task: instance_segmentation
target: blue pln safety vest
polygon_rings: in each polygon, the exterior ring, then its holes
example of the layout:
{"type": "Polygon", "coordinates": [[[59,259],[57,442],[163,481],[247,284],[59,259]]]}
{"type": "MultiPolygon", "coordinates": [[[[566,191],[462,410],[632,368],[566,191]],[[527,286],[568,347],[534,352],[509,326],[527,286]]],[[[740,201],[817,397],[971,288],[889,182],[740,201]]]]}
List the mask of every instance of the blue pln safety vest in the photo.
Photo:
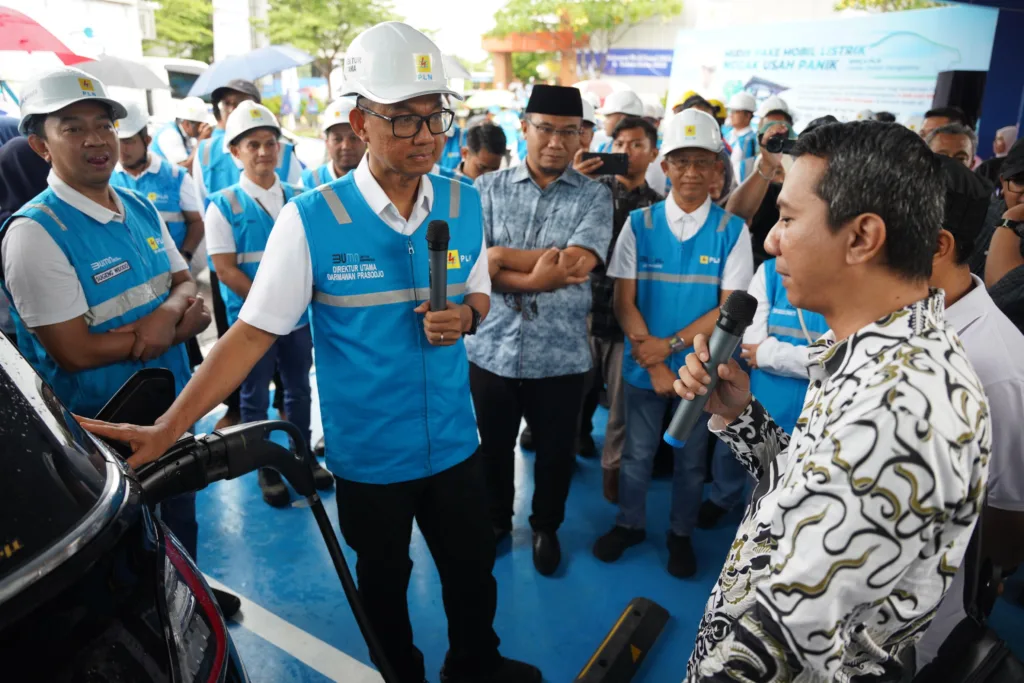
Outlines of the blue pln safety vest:
{"type": "Polygon", "coordinates": [[[155,174],[147,172],[137,178],[125,171],[115,171],[110,178],[110,185],[135,191],[152,202],[156,207],[167,226],[176,247],[181,250],[187,231],[184,215],[180,206],[181,188],[183,183],[192,181],[183,168],[162,159],[159,171],[155,174]]]}
{"type": "MultiPolygon", "coordinates": [[[[99,223],[60,200],[50,188],[15,213],[38,222],[61,249],[77,273],[89,308],[84,317],[91,333],[100,334],[134,322],[146,316],[166,301],[170,293],[172,277],[157,213],[132,191],[116,188],[126,213],[124,222],[99,223]]],[[[19,348],[72,413],[93,417],[134,373],[144,368],[167,368],[174,374],[176,394],[183,389],[192,374],[184,344],[172,346],[161,356],[148,362],[126,361],[79,372],[69,372],[61,368],[27,327],[12,305],[19,348]]]]}
{"type": "Polygon", "coordinates": [[[372,212],[350,175],[295,198],[308,241],[313,270],[312,325],[327,459],[330,469],[342,478],[361,483],[386,484],[423,478],[451,468],[470,457],[479,445],[468,380],[468,362],[463,341],[447,347],[432,347],[424,335],[422,317],[412,311],[429,297],[429,271],[426,232],[430,220],[446,220],[450,227],[448,263],[448,299],[461,304],[465,294],[467,277],[479,256],[483,239],[480,200],[476,190],[434,175],[425,176],[433,184],[434,198],[430,214],[411,236],[400,235],[372,212]]]}
{"type": "MultiPolygon", "coordinates": [[[[199,142],[198,156],[202,170],[203,180],[207,193],[204,205],[204,211],[210,204],[210,195],[239,183],[242,171],[238,166],[230,152],[224,149],[224,130],[217,128],[209,139],[199,142]]],[[[294,148],[291,143],[281,142],[279,163],[275,171],[282,183],[287,183],[294,148]]]]}
{"type": "MultiPolygon", "coordinates": [[[[771,307],[768,320],[768,334],[782,342],[805,347],[809,342],[799,322],[801,316],[813,342],[828,331],[828,324],[822,315],[804,310],[799,313],[790,303],[785,289],[775,267],[775,259],[764,262],[767,298],[771,307]]],[[[778,425],[791,434],[802,411],[809,381],[805,379],[783,376],[758,368],[751,372],[751,391],[768,411],[778,425]]]]}
{"type": "Polygon", "coordinates": [[[438,175],[453,180],[469,185],[473,185],[474,181],[467,176],[459,173],[454,169],[439,167],[439,171],[438,175]]]}
{"type": "Polygon", "coordinates": [[[324,184],[331,183],[334,179],[331,175],[330,166],[332,162],[328,162],[315,169],[304,169],[302,173],[302,182],[306,189],[312,189],[324,184]]]}
{"type": "Polygon", "coordinates": [[[438,165],[443,170],[453,170],[462,162],[461,150],[465,143],[466,135],[464,130],[460,127],[453,124],[454,130],[453,135],[446,140],[438,165]]]}
{"type": "MultiPolygon", "coordinates": [[[[250,280],[254,280],[275,220],[238,184],[216,193],[210,197],[211,203],[215,204],[227,221],[231,224],[236,247],[236,263],[239,269],[248,276],[250,280]]],[[[245,301],[222,281],[219,285],[227,316],[228,324],[233,326],[245,301]]],[[[281,187],[285,195],[286,202],[301,194],[302,190],[282,182],[281,187]]],[[[309,321],[304,313],[299,325],[305,324],[309,321]]]]}
{"type": "Polygon", "coordinates": [[[738,171],[738,182],[745,180],[751,173],[758,151],[758,143],[757,132],[751,128],[741,136],[737,136],[734,130],[730,130],[727,136],[727,140],[734,149],[738,146],[743,150],[743,160],[738,171]]]}
{"type": "MultiPolygon", "coordinates": [[[[681,242],[671,231],[665,215],[665,200],[650,207],[630,212],[630,226],[636,237],[637,261],[636,302],[652,336],[670,337],[720,304],[721,281],[727,258],[742,233],[743,220],[712,204],[706,221],[693,237],[681,242]]],[[[623,378],[636,388],[653,389],[648,371],[637,364],[631,354],[631,344],[627,337],[623,363],[623,378]]],[[[692,347],[669,356],[666,360],[673,373],[677,373],[692,347]]]]}
{"type": "Polygon", "coordinates": [[[167,123],[157,130],[153,137],[149,150],[166,161],[169,159],[159,145],[159,137],[167,130],[171,130],[180,137],[187,151],[190,143],[182,133],[175,120],[167,123]]]}

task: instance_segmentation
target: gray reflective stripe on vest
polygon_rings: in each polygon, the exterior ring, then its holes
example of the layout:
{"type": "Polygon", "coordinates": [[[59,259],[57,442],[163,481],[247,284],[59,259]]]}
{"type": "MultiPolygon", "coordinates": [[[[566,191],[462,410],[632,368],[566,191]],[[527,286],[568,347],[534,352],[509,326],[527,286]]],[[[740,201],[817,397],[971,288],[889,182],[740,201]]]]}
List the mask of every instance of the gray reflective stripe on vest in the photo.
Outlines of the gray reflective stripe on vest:
{"type": "Polygon", "coordinates": [[[785,336],[800,339],[806,338],[805,337],[803,330],[799,328],[797,328],[773,325],[769,325],[768,330],[768,334],[771,336],[785,336]]]}
{"type": "Polygon", "coordinates": [[[264,253],[263,251],[257,251],[253,252],[245,252],[236,254],[236,264],[253,263],[260,263],[261,260],[264,253]]]}
{"type": "Polygon", "coordinates": [[[344,207],[339,196],[329,183],[316,188],[317,190],[324,198],[335,219],[338,224],[346,224],[351,223],[351,219],[344,207]]]}
{"type": "Polygon", "coordinates": [[[136,308],[151,302],[170,291],[172,279],[171,273],[167,272],[159,275],[146,282],[131,288],[103,302],[91,307],[85,314],[85,322],[91,327],[99,326],[115,318],[126,314],[136,308]]]}
{"type": "Polygon", "coordinates": [[[735,216],[728,212],[724,212],[717,229],[717,232],[721,232],[725,231],[729,221],[735,216]]]}
{"type": "Polygon", "coordinates": [[[34,208],[40,210],[52,219],[60,227],[62,231],[67,231],[66,227],[60,219],[49,206],[39,203],[41,204],[29,204],[24,208],[34,208]]]}
{"type": "Polygon", "coordinates": [[[225,189],[224,193],[230,204],[233,214],[238,215],[243,213],[242,207],[235,193],[232,189],[225,189]]]}
{"type": "Polygon", "coordinates": [[[651,208],[647,207],[642,210],[643,214],[644,226],[647,229],[653,229],[653,218],[651,208]]]}
{"type": "Polygon", "coordinates": [[[689,284],[700,284],[719,285],[722,280],[716,276],[700,275],[685,275],[655,272],[638,272],[636,279],[674,283],[689,284]]]}
{"type": "Polygon", "coordinates": [[[459,217],[460,199],[460,186],[463,184],[458,180],[450,180],[451,186],[450,208],[449,217],[453,219],[459,217]]]}
{"type": "MultiPolygon", "coordinates": [[[[418,288],[414,289],[404,289],[364,294],[350,295],[332,295],[317,291],[314,296],[314,300],[325,305],[340,307],[365,307],[429,300],[430,293],[429,288],[418,288]]],[[[447,297],[450,298],[464,294],[466,290],[466,284],[454,284],[447,287],[447,297]]]]}
{"type": "Polygon", "coordinates": [[[165,223],[180,222],[184,222],[185,218],[183,212],[179,212],[159,211],[160,215],[165,223]]]}
{"type": "Polygon", "coordinates": [[[211,155],[211,140],[206,140],[204,145],[202,145],[203,148],[202,153],[203,151],[202,165],[205,167],[209,167],[211,155]]]}

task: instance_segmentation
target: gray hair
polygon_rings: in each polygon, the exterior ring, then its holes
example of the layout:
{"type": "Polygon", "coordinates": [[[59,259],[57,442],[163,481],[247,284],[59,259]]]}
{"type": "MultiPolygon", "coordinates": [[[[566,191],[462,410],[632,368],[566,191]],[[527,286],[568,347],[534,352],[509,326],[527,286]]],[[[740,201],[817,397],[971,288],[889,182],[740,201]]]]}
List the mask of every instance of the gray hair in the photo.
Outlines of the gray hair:
{"type": "Polygon", "coordinates": [[[936,129],[929,134],[926,139],[926,143],[930,146],[933,140],[939,135],[962,135],[968,137],[971,143],[971,148],[970,155],[972,159],[976,155],[978,147],[978,140],[977,135],[973,129],[959,122],[953,122],[936,129]]]}

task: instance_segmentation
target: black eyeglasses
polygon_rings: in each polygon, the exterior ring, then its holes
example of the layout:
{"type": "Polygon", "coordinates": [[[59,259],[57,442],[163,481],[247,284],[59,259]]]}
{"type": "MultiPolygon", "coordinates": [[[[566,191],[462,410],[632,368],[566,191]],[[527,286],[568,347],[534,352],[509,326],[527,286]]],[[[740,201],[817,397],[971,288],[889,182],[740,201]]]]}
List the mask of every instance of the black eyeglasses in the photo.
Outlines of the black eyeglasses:
{"type": "Polygon", "coordinates": [[[413,114],[401,115],[393,117],[385,116],[363,106],[357,106],[360,110],[367,114],[391,123],[393,134],[396,138],[407,139],[415,137],[420,131],[425,122],[430,133],[434,135],[441,135],[448,131],[454,120],[454,112],[445,109],[427,116],[422,116],[413,114]]]}
{"type": "Polygon", "coordinates": [[[553,135],[568,141],[574,140],[580,136],[581,130],[577,128],[565,129],[558,129],[546,124],[537,124],[532,119],[526,118],[527,122],[544,138],[549,138],[553,135]]]}

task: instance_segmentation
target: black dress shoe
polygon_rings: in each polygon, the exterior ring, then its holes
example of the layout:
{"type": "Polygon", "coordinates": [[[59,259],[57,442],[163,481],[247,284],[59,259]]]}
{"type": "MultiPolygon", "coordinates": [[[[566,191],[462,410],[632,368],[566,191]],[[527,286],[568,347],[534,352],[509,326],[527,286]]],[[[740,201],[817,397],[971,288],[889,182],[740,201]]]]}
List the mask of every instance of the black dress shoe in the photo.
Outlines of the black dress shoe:
{"type": "Polygon", "coordinates": [[[646,537],[645,530],[641,529],[632,529],[616,525],[613,529],[598,539],[595,543],[592,550],[595,557],[604,562],[613,562],[619,559],[625,550],[644,541],[646,537]]]}
{"type": "Polygon", "coordinates": [[[670,555],[667,570],[669,574],[677,578],[687,578],[696,574],[696,559],[691,540],[688,536],[679,536],[669,531],[667,545],[670,555]]]}
{"type": "Polygon", "coordinates": [[[502,658],[501,662],[496,670],[487,674],[478,674],[465,676],[461,675],[449,675],[446,667],[441,670],[440,677],[441,683],[542,683],[543,677],[539,669],[529,664],[507,658],[502,658]]]}
{"type": "Polygon", "coordinates": [[[290,502],[290,495],[278,472],[270,468],[260,468],[258,472],[258,480],[264,501],[274,507],[286,507],[290,502]]]}
{"type": "Polygon", "coordinates": [[[699,529],[713,529],[728,511],[727,509],[716,504],[709,500],[705,500],[700,507],[696,524],[699,529]]]}
{"type": "Polygon", "coordinates": [[[577,440],[576,451],[579,456],[586,458],[593,458],[596,454],[596,445],[591,434],[581,434],[577,440]]]}
{"type": "Polygon", "coordinates": [[[528,424],[520,436],[519,445],[522,450],[534,451],[534,444],[532,434],[532,430],[528,424]]]}
{"type": "Polygon", "coordinates": [[[533,559],[536,570],[542,575],[549,576],[556,571],[561,559],[561,550],[556,532],[536,531],[533,534],[533,559]]]}
{"type": "Polygon", "coordinates": [[[320,465],[320,463],[314,460],[313,469],[315,486],[317,490],[322,491],[331,490],[334,486],[335,480],[333,474],[320,465]]]}
{"type": "Polygon", "coordinates": [[[239,597],[227,592],[216,589],[211,589],[214,595],[216,601],[224,617],[228,619],[237,614],[241,606],[241,601],[239,597]]]}

